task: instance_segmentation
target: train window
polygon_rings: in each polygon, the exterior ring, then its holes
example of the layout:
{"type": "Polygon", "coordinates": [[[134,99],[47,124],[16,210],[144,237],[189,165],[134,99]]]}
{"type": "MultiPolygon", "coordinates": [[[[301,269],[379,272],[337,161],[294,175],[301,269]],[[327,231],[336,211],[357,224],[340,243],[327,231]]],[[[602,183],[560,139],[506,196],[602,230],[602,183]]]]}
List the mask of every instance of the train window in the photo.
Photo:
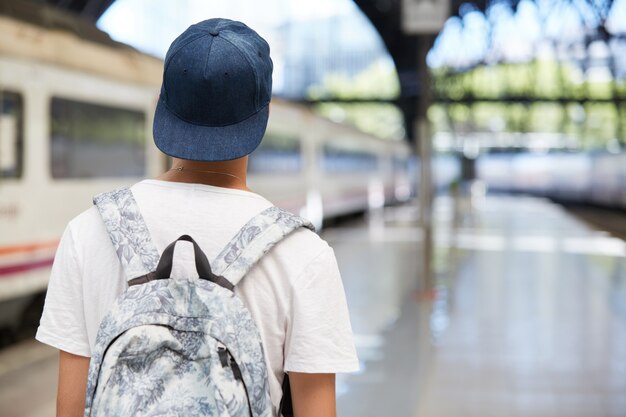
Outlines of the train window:
{"type": "Polygon", "coordinates": [[[362,150],[350,149],[333,144],[324,146],[324,157],[322,162],[324,170],[331,172],[360,172],[375,171],[378,166],[378,161],[375,154],[362,150]]]}
{"type": "Polygon", "coordinates": [[[394,156],[392,162],[393,168],[395,172],[405,172],[408,170],[409,158],[408,156],[394,156]]]}
{"type": "Polygon", "coordinates": [[[22,176],[23,164],[23,102],[20,94],[13,92],[0,90],[0,178],[18,178],[22,176]]]}
{"type": "Polygon", "coordinates": [[[272,132],[268,132],[257,149],[250,155],[249,164],[249,173],[293,173],[302,171],[302,162],[301,143],[298,137],[291,135],[272,132]]]}
{"type": "Polygon", "coordinates": [[[146,168],[145,145],[145,117],[144,112],[54,97],[51,103],[51,129],[50,133],[51,147],[51,170],[53,178],[133,177],[145,175],[146,168]]]}

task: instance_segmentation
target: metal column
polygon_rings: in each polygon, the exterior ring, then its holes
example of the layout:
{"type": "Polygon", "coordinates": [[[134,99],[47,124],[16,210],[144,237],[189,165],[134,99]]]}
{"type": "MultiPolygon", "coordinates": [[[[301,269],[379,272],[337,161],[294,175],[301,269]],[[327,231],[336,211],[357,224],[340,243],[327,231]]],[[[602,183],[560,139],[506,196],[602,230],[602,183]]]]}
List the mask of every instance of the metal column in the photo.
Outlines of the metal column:
{"type": "Polygon", "coordinates": [[[432,35],[421,35],[417,37],[417,60],[419,87],[414,125],[416,153],[420,160],[418,201],[419,207],[419,222],[423,232],[422,267],[421,275],[418,284],[418,292],[430,292],[434,285],[433,262],[433,227],[432,222],[433,200],[432,144],[431,132],[427,114],[431,101],[431,77],[426,61],[427,54],[431,47],[434,39],[432,35]]]}

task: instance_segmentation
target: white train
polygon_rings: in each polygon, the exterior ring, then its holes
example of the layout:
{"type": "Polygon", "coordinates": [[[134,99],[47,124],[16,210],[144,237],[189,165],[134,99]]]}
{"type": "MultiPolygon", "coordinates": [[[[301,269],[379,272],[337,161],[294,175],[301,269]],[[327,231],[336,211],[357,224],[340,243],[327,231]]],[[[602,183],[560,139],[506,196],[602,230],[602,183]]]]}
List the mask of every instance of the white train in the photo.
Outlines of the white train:
{"type": "MultiPolygon", "coordinates": [[[[133,183],[143,177],[155,176],[167,168],[169,160],[154,147],[151,135],[152,118],[161,81],[162,61],[142,54],[126,46],[114,43],[94,28],[85,28],[83,23],[76,23],[83,36],[0,15],[0,302],[3,306],[0,328],[19,321],[33,295],[45,290],[56,246],[67,221],[90,206],[92,196],[100,192],[133,183]]],[[[250,187],[280,206],[308,217],[319,227],[324,219],[408,199],[411,193],[409,149],[405,143],[379,140],[356,130],[316,116],[306,108],[274,99],[267,135],[250,160],[250,187]]]]}
{"type": "Polygon", "coordinates": [[[477,162],[477,176],[486,182],[492,190],[520,192],[551,198],[567,203],[590,204],[626,210],[626,153],[613,154],[606,152],[580,153],[562,152],[560,153],[537,154],[529,153],[484,155],[477,162]]]}

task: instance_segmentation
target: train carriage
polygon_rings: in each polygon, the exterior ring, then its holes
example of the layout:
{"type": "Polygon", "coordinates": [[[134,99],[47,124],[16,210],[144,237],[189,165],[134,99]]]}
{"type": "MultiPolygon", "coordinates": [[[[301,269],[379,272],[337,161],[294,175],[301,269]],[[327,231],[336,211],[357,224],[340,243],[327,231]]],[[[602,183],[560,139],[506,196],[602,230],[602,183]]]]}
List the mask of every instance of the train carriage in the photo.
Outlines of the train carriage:
{"type": "MultiPolygon", "coordinates": [[[[110,40],[107,35],[81,21],[35,13],[25,18],[0,14],[0,171],[0,303],[12,306],[0,326],[15,320],[33,300],[29,297],[45,289],[54,253],[64,227],[70,219],[89,206],[93,195],[157,175],[168,167],[170,160],[158,151],[152,142],[152,119],[161,83],[162,61],[110,40]]],[[[279,206],[308,217],[319,227],[325,219],[408,198],[406,169],[410,151],[405,143],[380,140],[355,129],[317,116],[305,107],[274,98],[266,136],[261,146],[251,155],[249,185],[279,206]]]]}

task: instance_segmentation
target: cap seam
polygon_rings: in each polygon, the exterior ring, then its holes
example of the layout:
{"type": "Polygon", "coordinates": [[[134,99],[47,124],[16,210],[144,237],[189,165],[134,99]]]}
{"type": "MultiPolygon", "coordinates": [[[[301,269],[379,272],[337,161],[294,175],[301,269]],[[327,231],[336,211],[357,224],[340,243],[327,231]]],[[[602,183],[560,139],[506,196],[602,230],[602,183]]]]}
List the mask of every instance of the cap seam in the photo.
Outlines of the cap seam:
{"type": "MultiPolygon", "coordinates": [[[[259,105],[259,90],[260,86],[259,77],[257,71],[255,67],[248,57],[242,52],[240,50],[236,45],[225,37],[220,38],[232,45],[235,49],[244,59],[248,64],[252,70],[254,74],[256,91],[255,92],[255,106],[258,107],[259,105]]],[[[227,33],[232,31],[225,30],[227,33]]]]}
{"type": "Polygon", "coordinates": [[[169,60],[165,62],[165,64],[163,74],[163,89],[167,96],[166,79],[165,74],[166,74],[170,64],[174,57],[185,47],[191,43],[196,41],[204,37],[208,36],[208,34],[203,33],[199,33],[199,36],[187,41],[187,42],[182,45],[170,56],[169,60]]]}
{"type": "Polygon", "coordinates": [[[214,36],[212,34],[210,44],[208,50],[204,65],[203,72],[203,77],[207,77],[207,67],[209,62],[210,54],[211,53],[213,44],[216,36],[214,36]]]}

